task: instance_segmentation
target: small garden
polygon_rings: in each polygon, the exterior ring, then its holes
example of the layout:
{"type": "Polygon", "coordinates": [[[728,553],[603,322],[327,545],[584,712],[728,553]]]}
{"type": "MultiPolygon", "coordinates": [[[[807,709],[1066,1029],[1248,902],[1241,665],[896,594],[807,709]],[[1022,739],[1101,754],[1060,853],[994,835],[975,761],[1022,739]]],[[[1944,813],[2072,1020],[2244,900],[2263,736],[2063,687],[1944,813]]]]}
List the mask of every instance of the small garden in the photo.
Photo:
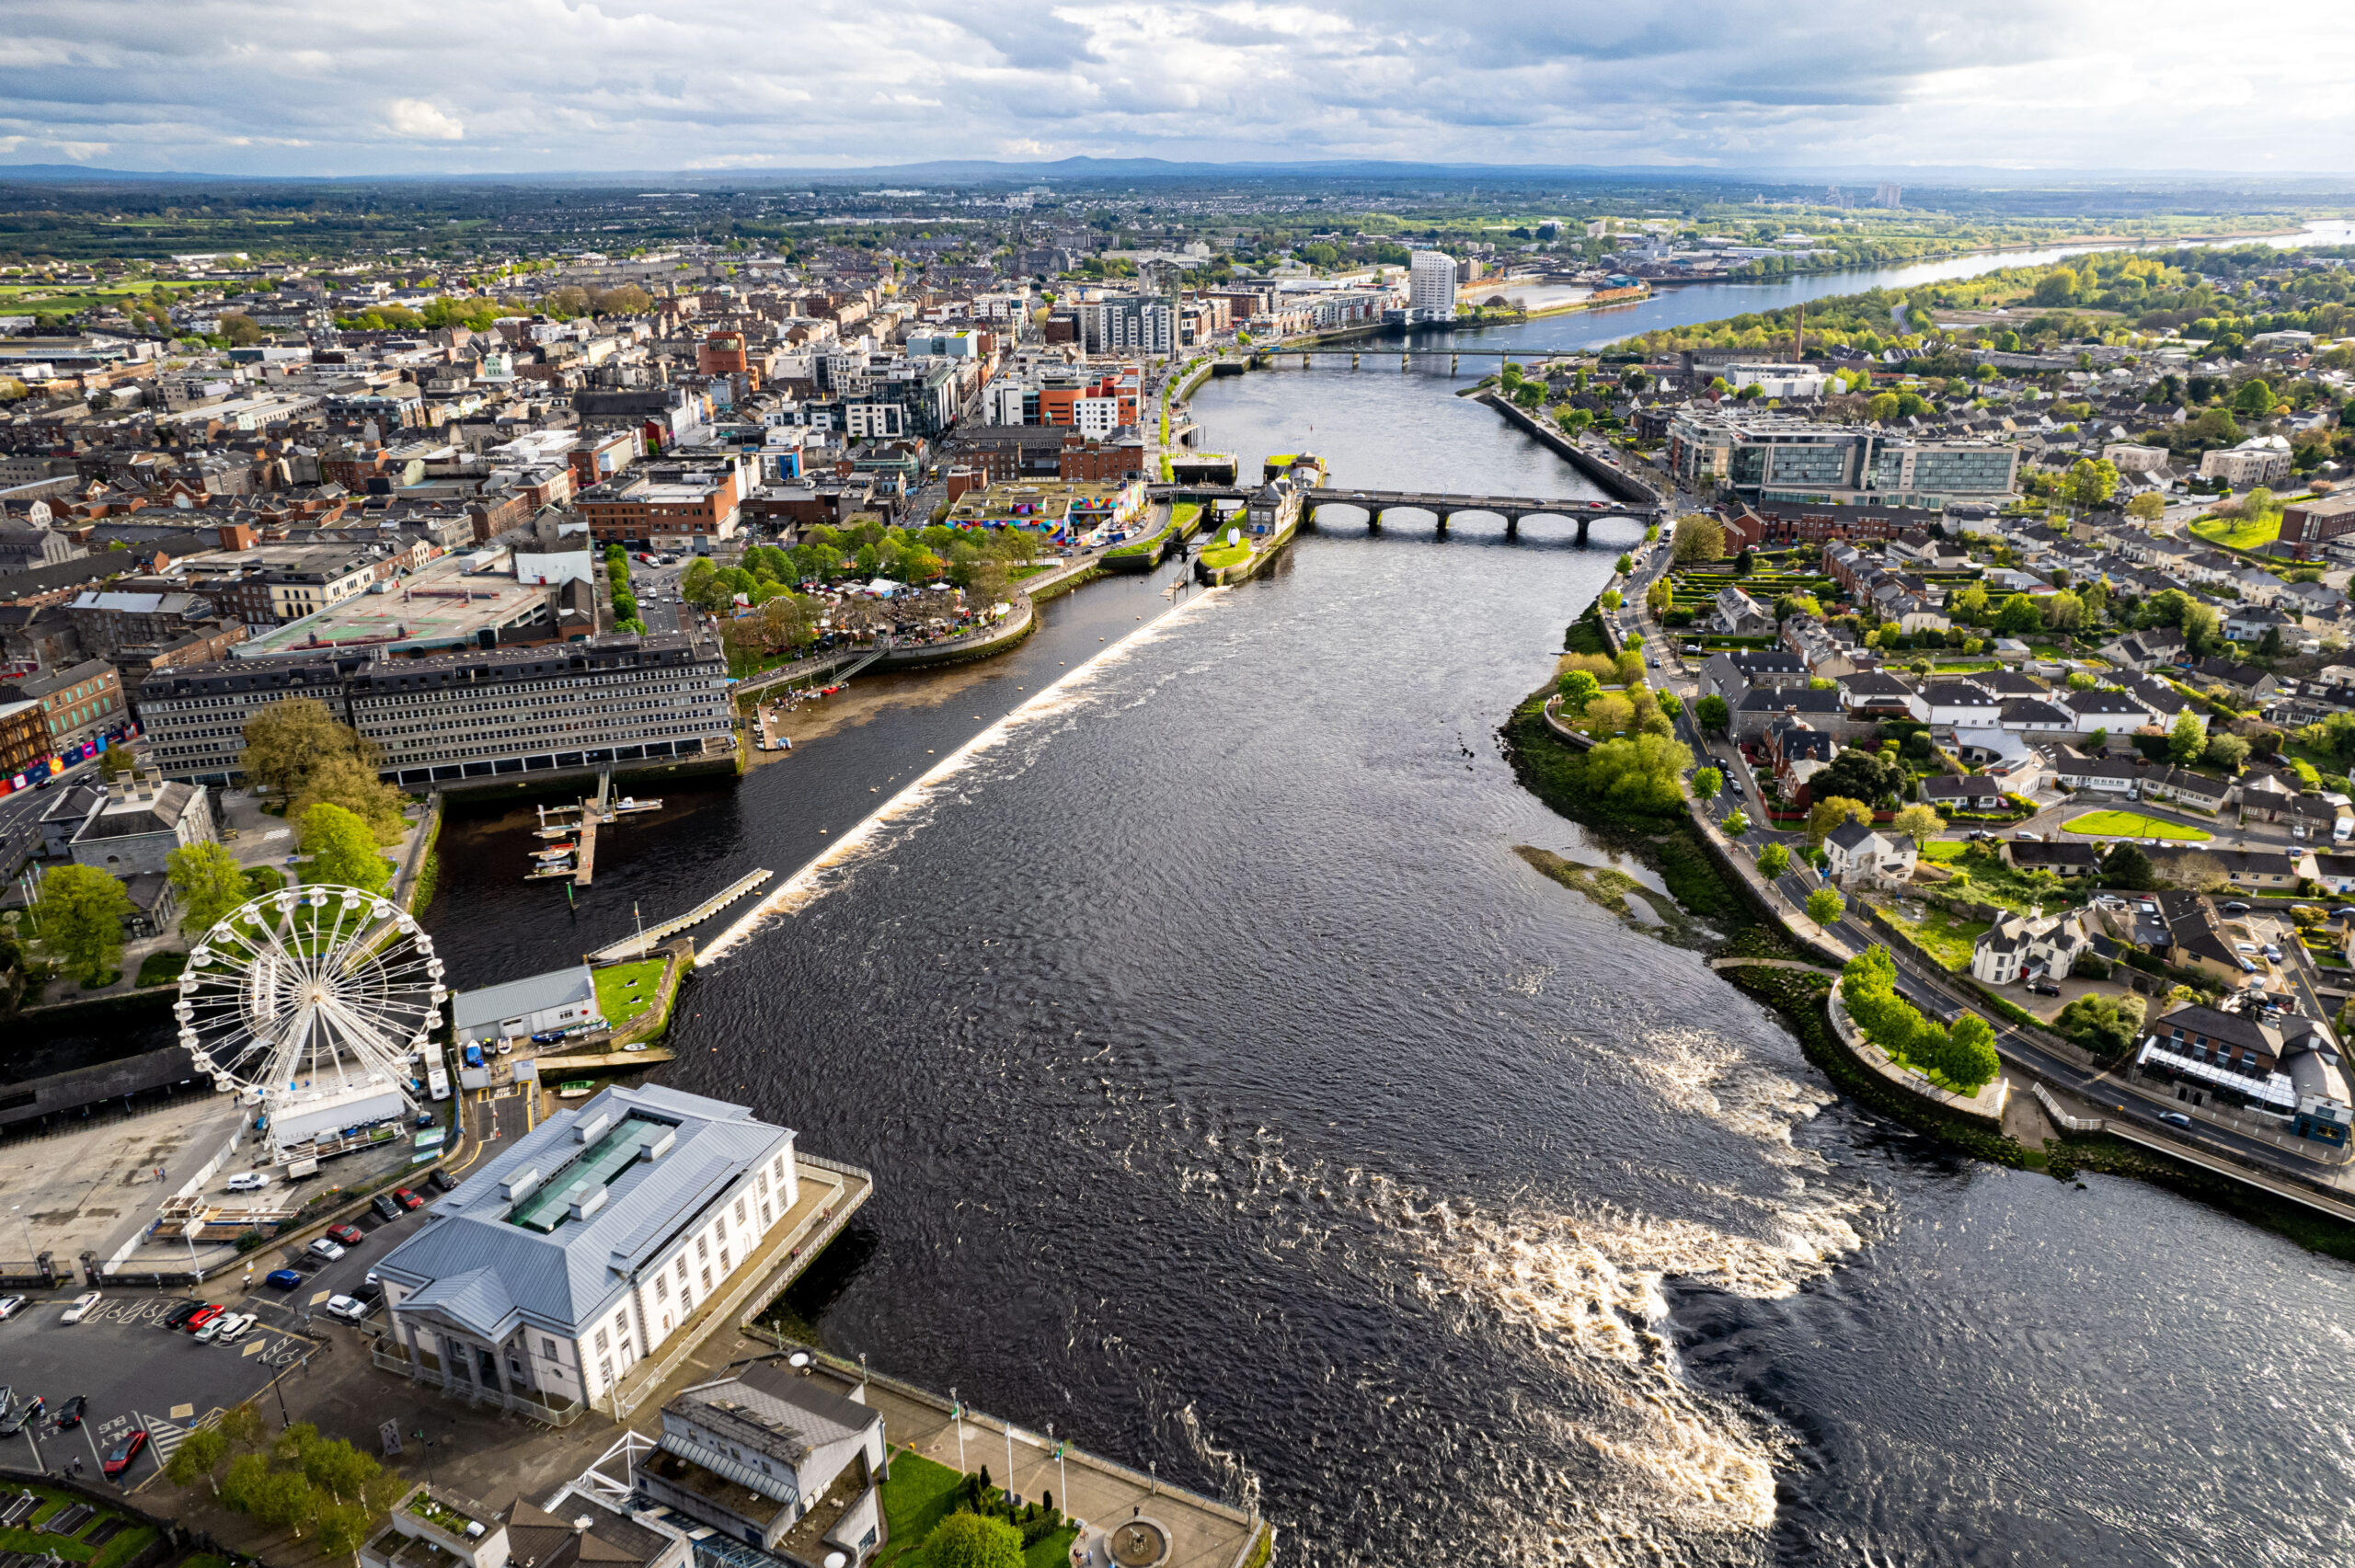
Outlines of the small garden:
{"type": "Polygon", "coordinates": [[[966,1475],[907,1449],[893,1457],[881,1498],[890,1538],[872,1562],[878,1568],[1065,1568],[1077,1529],[1058,1511],[1051,1494],[1015,1508],[991,1482],[986,1466],[976,1475],[966,1475]]]}
{"type": "Polygon", "coordinates": [[[20,1526],[0,1528],[0,1551],[23,1554],[35,1562],[51,1558],[92,1568],[116,1568],[144,1551],[157,1535],[155,1528],[131,1519],[119,1512],[92,1505],[72,1494],[38,1485],[23,1486],[11,1482],[6,1495],[14,1496],[29,1490],[40,1502],[34,1511],[20,1526]],[[52,1533],[51,1525],[68,1520],[64,1532],[52,1533]]]}
{"type": "Polygon", "coordinates": [[[1895,991],[1895,967],[1886,947],[1875,946],[1853,958],[1844,969],[1840,989],[1842,1001],[1860,1033],[1899,1064],[1919,1072],[1938,1087],[1961,1096],[1974,1095],[2001,1070],[1991,1025],[1975,1013],[1962,1013],[1950,1030],[1929,1019],[1895,991]]]}
{"type": "Polygon", "coordinates": [[[1882,910],[1883,916],[1949,971],[1959,973],[1969,970],[1977,939],[1991,928],[1991,922],[1969,921],[1936,905],[1927,905],[1920,921],[1907,920],[1895,910],[1882,910]]]}

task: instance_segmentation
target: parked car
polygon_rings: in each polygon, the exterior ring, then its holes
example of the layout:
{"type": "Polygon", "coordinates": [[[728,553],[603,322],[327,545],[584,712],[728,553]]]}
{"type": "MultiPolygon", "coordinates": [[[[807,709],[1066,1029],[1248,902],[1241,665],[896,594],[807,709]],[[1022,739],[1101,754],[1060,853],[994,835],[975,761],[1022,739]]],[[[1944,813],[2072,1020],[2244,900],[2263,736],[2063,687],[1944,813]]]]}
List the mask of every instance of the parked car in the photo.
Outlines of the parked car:
{"type": "Polygon", "coordinates": [[[67,1399],[61,1404],[52,1419],[54,1426],[60,1430],[68,1429],[80,1425],[86,1413],[88,1397],[77,1394],[67,1399]]]}
{"type": "Polygon", "coordinates": [[[360,1244],[365,1240],[365,1233],[354,1225],[345,1223],[328,1227],[325,1233],[327,1237],[347,1248],[360,1244]]]}
{"type": "Polygon", "coordinates": [[[2028,983],[2027,990],[2033,994],[2050,997],[2057,997],[2062,994],[2061,988],[2048,980],[2038,980],[2028,983]]]}
{"type": "Polygon", "coordinates": [[[331,1315],[346,1321],[356,1322],[366,1316],[368,1309],[365,1303],[350,1295],[338,1294],[331,1297],[326,1304],[326,1310],[331,1315]]]}
{"type": "Polygon", "coordinates": [[[2254,943],[2246,942],[2238,942],[2234,944],[2234,952],[2246,956],[2255,956],[2259,952],[2259,948],[2254,943]]]}
{"type": "Polygon", "coordinates": [[[0,1436],[12,1436],[22,1433],[29,1424],[46,1410],[45,1400],[40,1395],[31,1395],[25,1398],[0,1418],[0,1436]]]}
{"type": "Polygon", "coordinates": [[[303,1285],[305,1276],[300,1271],[291,1268],[279,1268],[265,1276],[264,1283],[273,1288],[281,1289],[292,1289],[303,1285]]]}
{"type": "Polygon", "coordinates": [[[102,1471],[107,1479],[120,1479],[147,1445],[149,1434],[144,1428],[133,1428],[102,1459],[102,1471]]]}
{"type": "Polygon", "coordinates": [[[2188,1129],[2193,1126],[2191,1119],[2185,1114],[2177,1112],[2167,1112],[2161,1115],[2159,1118],[2162,1122],[2177,1127],[2188,1129]]]}
{"type": "Polygon", "coordinates": [[[183,1328],[196,1313],[203,1309],[204,1303],[192,1300],[182,1304],[171,1312],[161,1322],[160,1326],[168,1330],[183,1328]]]}
{"type": "Polygon", "coordinates": [[[213,1314],[193,1331],[193,1337],[199,1343],[212,1343],[217,1338],[224,1328],[235,1322],[240,1315],[224,1310],[213,1314]]]}
{"type": "Polygon", "coordinates": [[[2263,949],[2264,955],[2270,962],[2278,964],[2283,961],[2283,951],[2275,944],[2266,944],[2263,949]]]}
{"type": "Polygon", "coordinates": [[[339,1259],[345,1255],[346,1249],[324,1236],[312,1241],[307,1249],[312,1254],[329,1261],[339,1259]]]}
{"type": "Polygon", "coordinates": [[[270,1178],[267,1173],[248,1172],[233,1175],[224,1185],[224,1190],[234,1193],[261,1191],[269,1185],[270,1178]]]}
{"type": "Polygon", "coordinates": [[[19,1295],[16,1296],[0,1297],[0,1322],[4,1322],[20,1312],[28,1303],[28,1298],[19,1295]]]}
{"type": "Polygon", "coordinates": [[[395,1188],[390,1196],[405,1210],[413,1210],[422,1207],[425,1200],[408,1187],[395,1188]]]}
{"type": "Polygon", "coordinates": [[[430,1173],[428,1181],[436,1190],[446,1193],[455,1190],[459,1184],[459,1179],[442,1169],[438,1168],[430,1173]]]}
{"type": "Polygon", "coordinates": [[[89,1291],[77,1296],[65,1309],[61,1321],[66,1323],[78,1323],[101,1301],[102,1292],[89,1291]]]}
{"type": "Polygon", "coordinates": [[[361,1301],[373,1304],[383,1297],[383,1284],[373,1276],[350,1293],[361,1301]]]}
{"type": "Polygon", "coordinates": [[[2341,920],[2355,919],[2355,905],[2348,905],[2333,909],[2328,911],[2329,918],[2333,920],[2341,920]]]}
{"type": "Polygon", "coordinates": [[[226,1308],[218,1304],[204,1304],[183,1323],[184,1329],[191,1334],[198,1334],[209,1324],[225,1313],[226,1308]]]}
{"type": "Polygon", "coordinates": [[[389,1193],[380,1193],[371,1199],[371,1208],[381,1218],[388,1221],[398,1219],[404,1210],[389,1193]]]}
{"type": "Polygon", "coordinates": [[[2218,907],[2221,911],[2229,914],[2245,914],[2250,911],[2251,907],[2246,901],[2232,900],[2222,903],[2218,907]]]}
{"type": "Polygon", "coordinates": [[[256,1325],[258,1320],[257,1313],[240,1313],[236,1316],[235,1320],[216,1334],[214,1343],[228,1344],[241,1338],[256,1325]]]}

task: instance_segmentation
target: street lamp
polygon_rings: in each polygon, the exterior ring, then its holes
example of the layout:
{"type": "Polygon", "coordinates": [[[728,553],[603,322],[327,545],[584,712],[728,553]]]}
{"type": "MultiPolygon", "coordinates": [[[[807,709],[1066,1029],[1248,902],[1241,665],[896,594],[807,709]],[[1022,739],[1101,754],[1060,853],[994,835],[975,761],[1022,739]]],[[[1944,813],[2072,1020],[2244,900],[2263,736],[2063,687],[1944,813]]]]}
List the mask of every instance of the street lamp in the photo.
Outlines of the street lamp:
{"type": "Polygon", "coordinates": [[[1058,1491],[1063,1500],[1063,1510],[1067,1515],[1072,1507],[1063,1459],[1065,1444],[1054,1440],[1054,1423],[1049,1422],[1046,1427],[1058,1468],[1058,1491]]]}
{"type": "Polygon", "coordinates": [[[962,1408],[956,1386],[951,1386],[952,1419],[956,1427],[959,1457],[959,1469],[961,1474],[967,1471],[963,1431],[961,1423],[962,1408]]]}

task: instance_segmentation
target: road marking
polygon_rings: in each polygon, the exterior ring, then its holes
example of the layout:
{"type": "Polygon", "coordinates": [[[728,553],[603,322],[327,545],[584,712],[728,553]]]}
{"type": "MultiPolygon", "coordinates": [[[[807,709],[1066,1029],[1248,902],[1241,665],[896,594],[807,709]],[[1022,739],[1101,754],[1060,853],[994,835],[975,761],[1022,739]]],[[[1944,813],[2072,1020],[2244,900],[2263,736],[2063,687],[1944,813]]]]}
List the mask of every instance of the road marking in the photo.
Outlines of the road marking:
{"type": "Polygon", "coordinates": [[[194,1407],[191,1402],[173,1405],[168,1413],[174,1419],[187,1419],[194,1416],[194,1407]]]}
{"type": "Polygon", "coordinates": [[[333,1292],[322,1290],[312,1295],[307,1304],[311,1306],[316,1306],[329,1299],[333,1292]]]}
{"type": "Polygon", "coordinates": [[[257,1339],[246,1346],[240,1353],[241,1357],[249,1357],[263,1351],[268,1342],[263,1339],[257,1339]]]}
{"type": "MultiPolygon", "coordinates": [[[[189,1429],[169,1421],[142,1416],[139,1423],[148,1430],[150,1447],[156,1452],[158,1470],[189,1436],[189,1429]]],[[[193,1409],[189,1406],[176,1407],[175,1413],[193,1409]]]]}

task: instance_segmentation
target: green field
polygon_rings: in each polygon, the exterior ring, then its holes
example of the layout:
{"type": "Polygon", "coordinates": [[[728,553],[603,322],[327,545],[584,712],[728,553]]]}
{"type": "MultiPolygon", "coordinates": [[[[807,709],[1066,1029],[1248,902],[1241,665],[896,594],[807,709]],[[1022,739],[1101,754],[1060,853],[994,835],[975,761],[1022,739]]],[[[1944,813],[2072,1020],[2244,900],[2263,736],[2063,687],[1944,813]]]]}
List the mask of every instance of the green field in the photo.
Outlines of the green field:
{"type": "Polygon", "coordinates": [[[660,993],[660,982],[666,960],[652,959],[599,968],[593,972],[599,1007],[612,1027],[618,1028],[650,1009],[660,993]]]}
{"type": "Polygon", "coordinates": [[[2189,523],[2190,532],[2200,537],[2231,549],[2252,550],[2278,540],[2282,518],[2277,511],[2258,520],[2202,517],[2189,523]]]}
{"type": "Polygon", "coordinates": [[[2186,841],[2208,841],[2213,835],[2193,827],[2120,810],[2097,810],[2076,817],[2064,825],[2064,830],[2074,834],[2116,838],[2145,838],[2186,841]]]}
{"type": "Polygon", "coordinates": [[[1990,929],[1989,922],[1960,920],[1941,908],[1928,907],[1923,921],[1917,923],[1902,920],[1892,910],[1882,911],[1889,921],[1910,936],[1951,972],[1960,972],[1969,968],[1977,938],[1990,929]]]}
{"type": "Polygon", "coordinates": [[[1960,860],[1969,847],[1963,841],[1947,840],[1932,840],[1918,846],[1920,858],[1939,864],[1952,863],[1960,860]]]}

